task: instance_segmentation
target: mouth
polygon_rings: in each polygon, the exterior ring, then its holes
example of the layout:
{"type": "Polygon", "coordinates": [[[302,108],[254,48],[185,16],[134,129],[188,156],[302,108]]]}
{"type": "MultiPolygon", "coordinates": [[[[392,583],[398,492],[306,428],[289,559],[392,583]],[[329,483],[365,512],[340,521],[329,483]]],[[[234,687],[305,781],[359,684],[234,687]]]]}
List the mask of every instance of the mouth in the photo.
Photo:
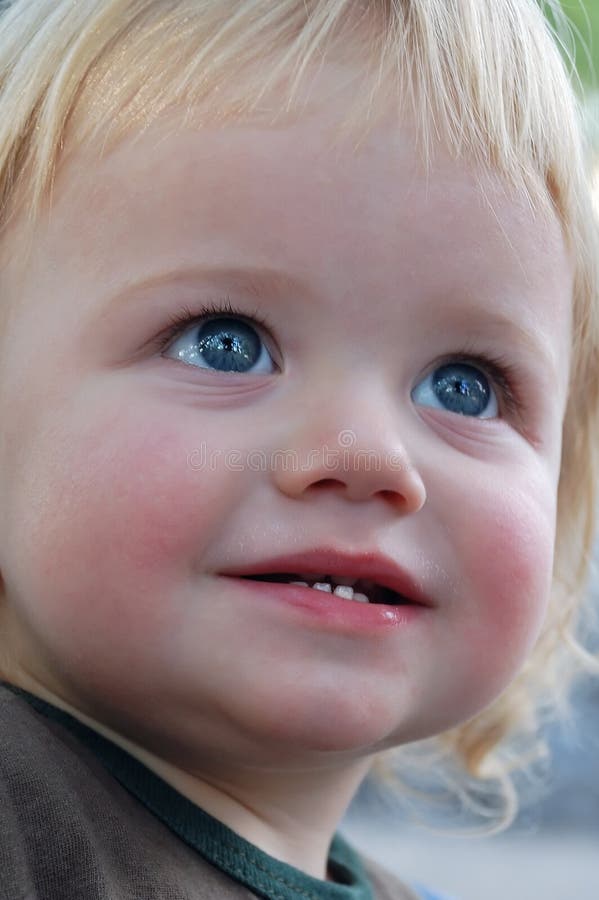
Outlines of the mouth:
{"type": "Polygon", "coordinates": [[[375,551],[349,552],[336,548],[321,546],[314,549],[243,563],[218,574],[256,581],[303,586],[306,591],[322,591],[343,599],[364,604],[392,607],[434,608],[437,602],[422,586],[416,574],[402,567],[393,559],[375,551]]]}
{"type": "Polygon", "coordinates": [[[249,580],[268,582],[294,584],[336,595],[342,599],[349,600],[356,602],[394,606],[418,605],[414,601],[390,588],[368,579],[316,574],[305,573],[272,573],[245,575],[237,576],[249,580]]]}

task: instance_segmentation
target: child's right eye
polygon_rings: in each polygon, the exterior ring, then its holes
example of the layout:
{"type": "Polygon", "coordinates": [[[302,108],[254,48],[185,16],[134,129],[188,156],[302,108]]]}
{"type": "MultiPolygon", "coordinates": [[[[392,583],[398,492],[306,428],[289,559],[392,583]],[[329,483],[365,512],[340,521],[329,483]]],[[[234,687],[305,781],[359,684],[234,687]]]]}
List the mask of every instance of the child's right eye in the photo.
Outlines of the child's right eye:
{"type": "Polygon", "coordinates": [[[227,301],[202,308],[195,316],[187,307],[171,320],[171,325],[166,334],[162,334],[157,341],[163,356],[168,351],[170,357],[197,368],[229,373],[269,374],[278,369],[260,334],[260,329],[268,327],[266,322],[257,312],[253,317],[258,328],[251,324],[252,317],[234,308],[227,301]],[[173,335],[181,335],[172,341],[173,335]]]}

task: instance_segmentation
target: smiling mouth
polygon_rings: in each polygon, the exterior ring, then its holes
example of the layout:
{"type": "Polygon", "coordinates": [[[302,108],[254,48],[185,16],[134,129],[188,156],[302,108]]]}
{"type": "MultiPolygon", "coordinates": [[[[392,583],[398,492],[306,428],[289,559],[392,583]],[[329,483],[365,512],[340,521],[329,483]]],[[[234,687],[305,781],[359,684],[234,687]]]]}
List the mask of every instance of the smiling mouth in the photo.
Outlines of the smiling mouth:
{"type": "Polygon", "coordinates": [[[266,573],[268,574],[245,575],[237,576],[248,580],[261,581],[275,583],[288,583],[303,584],[308,588],[335,594],[344,599],[373,604],[381,604],[395,606],[416,605],[415,602],[391,589],[366,579],[339,578],[327,575],[319,576],[294,573],[266,573]]]}

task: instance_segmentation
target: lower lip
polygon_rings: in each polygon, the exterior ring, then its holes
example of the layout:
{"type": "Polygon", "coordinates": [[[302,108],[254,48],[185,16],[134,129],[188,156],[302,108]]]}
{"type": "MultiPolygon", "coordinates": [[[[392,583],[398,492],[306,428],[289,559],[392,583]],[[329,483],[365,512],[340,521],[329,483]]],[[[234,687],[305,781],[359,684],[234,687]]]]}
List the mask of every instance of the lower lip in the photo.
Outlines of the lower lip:
{"type": "Polygon", "coordinates": [[[264,601],[273,601],[279,605],[292,609],[305,619],[310,620],[321,627],[329,627],[337,631],[359,633],[379,633],[402,628],[421,619],[430,609],[416,604],[397,606],[367,603],[345,599],[334,594],[307,587],[285,583],[265,582],[231,576],[221,576],[241,587],[258,599],[264,601]]]}

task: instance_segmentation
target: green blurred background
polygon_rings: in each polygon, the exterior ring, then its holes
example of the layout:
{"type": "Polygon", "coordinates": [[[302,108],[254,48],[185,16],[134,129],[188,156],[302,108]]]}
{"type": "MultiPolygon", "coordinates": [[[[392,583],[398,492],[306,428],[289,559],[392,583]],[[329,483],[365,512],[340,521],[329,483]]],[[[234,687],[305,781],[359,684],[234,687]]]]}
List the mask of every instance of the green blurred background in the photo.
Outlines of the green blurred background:
{"type": "Polygon", "coordinates": [[[585,88],[595,90],[599,89],[599,0],[561,0],[561,5],[573,26],[577,66],[579,74],[585,88]]]}

